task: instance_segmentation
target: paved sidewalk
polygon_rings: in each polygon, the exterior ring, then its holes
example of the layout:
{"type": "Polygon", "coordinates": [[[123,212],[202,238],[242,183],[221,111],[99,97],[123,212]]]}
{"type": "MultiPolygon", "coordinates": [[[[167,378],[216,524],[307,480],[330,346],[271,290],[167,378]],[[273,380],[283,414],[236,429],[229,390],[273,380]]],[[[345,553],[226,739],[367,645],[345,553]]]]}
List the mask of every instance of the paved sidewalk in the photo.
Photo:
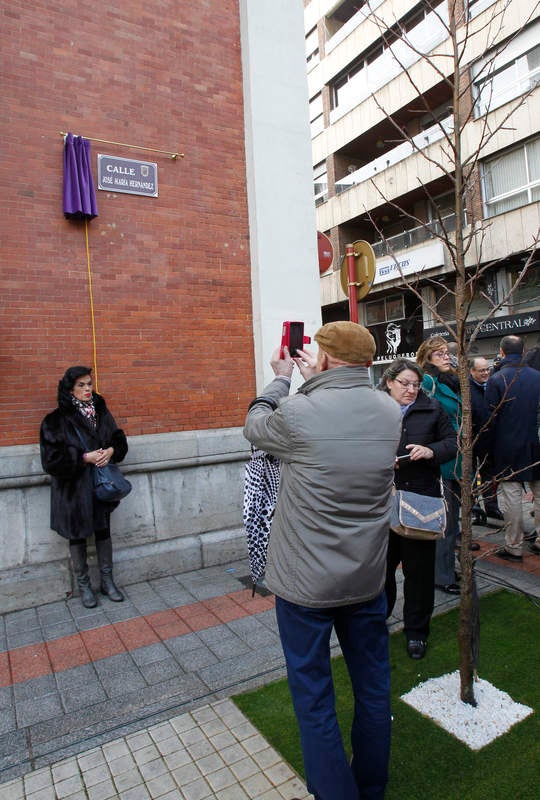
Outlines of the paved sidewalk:
{"type": "MultiPolygon", "coordinates": [[[[305,786],[228,698],[284,676],[285,672],[271,595],[250,597],[247,561],[128,586],[125,603],[115,604],[102,597],[98,609],[84,609],[77,597],[0,617],[0,799],[5,800],[158,800],[244,800],[285,800],[308,797],[305,786]]],[[[476,566],[480,594],[507,584],[540,597],[540,557],[526,553],[522,566],[509,565],[492,554],[503,538],[499,529],[476,528],[481,550],[476,566]]],[[[458,604],[459,598],[436,592],[436,614],[458,604]]],[[[401,628],[401,602],[399,598],[390,625],[392,631],[401,628]]]]}

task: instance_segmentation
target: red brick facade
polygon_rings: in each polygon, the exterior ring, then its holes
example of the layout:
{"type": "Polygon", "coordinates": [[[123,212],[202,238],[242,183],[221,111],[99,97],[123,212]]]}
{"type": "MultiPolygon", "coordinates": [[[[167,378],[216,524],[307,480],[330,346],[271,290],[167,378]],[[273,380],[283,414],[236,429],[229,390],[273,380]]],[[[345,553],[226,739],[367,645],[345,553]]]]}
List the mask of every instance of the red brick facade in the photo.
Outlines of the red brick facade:
{"type": "Polygon", "coordinates": [[[93,2],[29,3],[12,0],[0,12],[4,69],[2,129],[2,191],[0,202],[2,320],[0,345],[1,389],[0,445],[36,443],[40,419],[55,406],[57,382],[67,365],[94,363],[84,224],[66,221],[62,213],[62,132],[185,153],[185,158],[174,161],[165,155],[92,142],[92,167],[97,181],[97,153],[158,162],[159,198],[97,192],[99,216],[88,224],[90,257],[94,296],[99,388],[120,424],[132,435],[241,425],[254,390],[251,299],[238,3],[234,0],[200,0],[194,3],[93,2]]]}

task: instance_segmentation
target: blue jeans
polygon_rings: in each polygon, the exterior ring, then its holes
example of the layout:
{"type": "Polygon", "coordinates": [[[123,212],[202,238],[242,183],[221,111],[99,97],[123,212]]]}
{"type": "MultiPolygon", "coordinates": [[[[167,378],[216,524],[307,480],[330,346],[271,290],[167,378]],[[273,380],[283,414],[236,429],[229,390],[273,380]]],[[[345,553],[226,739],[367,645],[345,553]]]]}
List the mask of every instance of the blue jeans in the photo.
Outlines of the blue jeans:
{"type": "Polygon", "coordinates": [[[386,600],[384,592],[372,601],[333,608],[315,608],[299,606],[276,596],[276,612],[280,635],[286,661],[289,686],[300,732],[307,787],[317,800],[382,800],[387,782],[391,731],[390,698],[390,675],[387,628],[385,623],[386,600]],[[354,715],[351,733],[353,760],[349,766],[336,716],[334,688],[331,674],[330,637],[334,627],[349,671],[354,697],[354,715]]]}
{"type": "Polygon", "coordinates": [[[435,575],[435,584],[445,586],[456,582],[455,565],[455,555],[456,539],[459,532],[460,492],[460,485],[456,480],[443,480],[444,494],[447,504],[447,521],[444,538],[436,540],[435,575]]]}

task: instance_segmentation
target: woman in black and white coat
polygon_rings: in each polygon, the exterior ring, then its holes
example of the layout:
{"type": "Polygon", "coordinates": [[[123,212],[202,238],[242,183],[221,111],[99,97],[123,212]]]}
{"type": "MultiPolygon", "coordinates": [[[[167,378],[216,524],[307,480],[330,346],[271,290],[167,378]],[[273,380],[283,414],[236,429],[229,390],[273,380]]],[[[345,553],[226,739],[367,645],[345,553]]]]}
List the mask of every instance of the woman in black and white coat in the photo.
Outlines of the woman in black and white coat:
{"type": "MultiPolygon", "coordinates": [[[[401,438],[397,453],[394,481],[396,488],[434,497],[440,497],[440,465],[453,458],[457,451],[457,438],[449,417],[438,401],[427,396],[421,388],[423,373],[416,363],[405,359],[396,359],[384,372],[379,388],[385,391],[399,403],[403,417],[401,438]]],[[[401,561],[404,577],[404,632],[407,639],[407,652],[410,657],[418,659],[425,655],[434,603],[435,541],[417,540],[402,537],[391,530],[389,534],[386,581],[385,588],[388,606],[388,617],[392,612],[396,598],[396,569],[401,561]]]]}
{"type": "Polygon", "coordinates": [[[69,367],[58,385],[58,407],[44,418],[40,431],[40,450],[43,470],[51,476],[51,528],[69,541],[72,564],[83,605],[88,608],[96,607],[97,600],[90,583],[87,560],[87,539],[94,534],[101,579],[101,592],[115,602],[120,602],[125,598],[114,583],[112,571],[112,544],[110,534],[110,514],[119,503],[103,503],[94,498],[92,467],[123,461],[128,449],[126,437],[107,408],[104,398],[93,391],[91,369],[84,366],[69,367]]]}

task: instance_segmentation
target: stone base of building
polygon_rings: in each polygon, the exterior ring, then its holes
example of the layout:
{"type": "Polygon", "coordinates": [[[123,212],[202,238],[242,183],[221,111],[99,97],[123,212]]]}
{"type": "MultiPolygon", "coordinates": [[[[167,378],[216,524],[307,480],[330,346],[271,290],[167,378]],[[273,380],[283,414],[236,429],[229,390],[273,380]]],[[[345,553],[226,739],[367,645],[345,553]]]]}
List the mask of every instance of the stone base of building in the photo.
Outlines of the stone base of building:
{"type": "MultiPolygon", "coordinates": [[[[120,586],[238,560],[248,555],[242,517],[244,465],[249,455],[249,446],[238,428],[133,437],[129,438],[130,450],[122,469],[133,485],[133,490],[111,517],[116,580],[120,586]]],[[[0,610],[6,612],[63,599],[74,591],[67,541],[49,528],[50,491],[47,478],[41,470],[37,445],[0,448],[0,610]]],[[[92,538],[89,542],[89,560],[93,582],[99,585],[92,538]]]]}

